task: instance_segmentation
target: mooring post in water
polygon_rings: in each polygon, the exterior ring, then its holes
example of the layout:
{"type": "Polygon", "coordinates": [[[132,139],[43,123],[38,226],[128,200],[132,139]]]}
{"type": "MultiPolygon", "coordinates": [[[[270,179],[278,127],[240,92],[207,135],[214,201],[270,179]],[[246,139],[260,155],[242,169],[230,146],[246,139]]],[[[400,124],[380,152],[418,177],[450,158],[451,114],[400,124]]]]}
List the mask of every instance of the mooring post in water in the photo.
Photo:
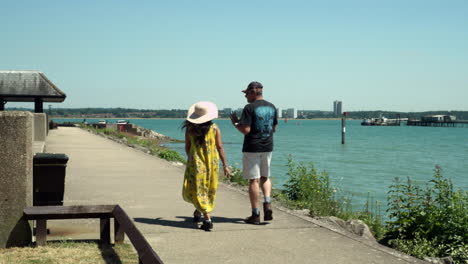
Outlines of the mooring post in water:
{"type": "Polygon", "coordinates": [[[346,117],[348,113],[347,112],[343,112],[342,123],[342,144],[345,144],[345,140],[346,126],[346,117]]]}

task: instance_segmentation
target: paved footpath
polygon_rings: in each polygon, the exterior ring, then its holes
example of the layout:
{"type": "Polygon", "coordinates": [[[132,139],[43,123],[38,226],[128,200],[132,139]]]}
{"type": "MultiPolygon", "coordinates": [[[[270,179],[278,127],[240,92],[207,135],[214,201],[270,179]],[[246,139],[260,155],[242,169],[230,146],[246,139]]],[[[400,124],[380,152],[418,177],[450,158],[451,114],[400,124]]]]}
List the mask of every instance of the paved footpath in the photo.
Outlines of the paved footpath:
{"type": "MultiPolygon", "coordinates": [[[[119,204],[129,215],[154,249],[165,263],[338,263],[423,263],[423,262],[374,243],[367,242],[355,236],[334,231],[317,221],[306,217],[294,215],[283,209],[274,206],[274,220],[267,224],[257,226],[245,224],[241,220],[250,214],[249,202],[247,194],[221,183],[218,191],[216,208],[213,212],[214,230],[209,233],[196,228],[192,222],[193,206],[183,201],[181,194],[184,167],[166,161],[78,128],[60,127],[56,130],[51,130],[46,142],[46,153],[64,153],[70,157],[67,167],[64,205],[103,204],[119,204]]],[[[50,238],[95,239],[99,237],[99,224],[94,220],[53,220],[49,225],[51,232],[50,238]]]]}

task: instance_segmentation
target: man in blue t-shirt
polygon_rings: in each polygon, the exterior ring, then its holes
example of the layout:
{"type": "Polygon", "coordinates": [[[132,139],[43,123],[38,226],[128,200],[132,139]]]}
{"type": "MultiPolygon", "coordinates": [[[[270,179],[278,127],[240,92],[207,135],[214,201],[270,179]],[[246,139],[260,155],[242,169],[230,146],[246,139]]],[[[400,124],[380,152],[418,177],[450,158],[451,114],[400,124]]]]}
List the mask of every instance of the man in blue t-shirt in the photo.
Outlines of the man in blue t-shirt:
{"type": "Polygon", "coordinates": [[[231,114],[231,120],[233,124],[244,136],[243,149],[242,147],[243,157],[243,177],[249,180],[249,194],[252,210],[252,215],[244,220],[246,223],[255,224],[260,224],[260,211],[258,203],[260,186],[264,195],[265,201],[263,205],[264,213],[264,221],[273,220],[270,194],[271,194],[270,166],[273,147],[273,134],[276,130],[277,124],[277,111],[275,106],[271,103],[263,99],[263,87],[261,83],[254,81],[253,80],[243,92],[249,104],[244,107],[240,120],[235,113],[231,114]]]}

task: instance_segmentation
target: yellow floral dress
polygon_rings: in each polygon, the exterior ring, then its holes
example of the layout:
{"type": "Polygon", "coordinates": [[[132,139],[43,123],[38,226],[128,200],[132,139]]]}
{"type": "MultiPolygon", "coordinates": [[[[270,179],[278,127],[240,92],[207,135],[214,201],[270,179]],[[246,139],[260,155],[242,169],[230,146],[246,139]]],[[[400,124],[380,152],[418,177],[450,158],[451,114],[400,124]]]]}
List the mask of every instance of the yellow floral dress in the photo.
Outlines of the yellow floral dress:
{"type": "Polygon", "coordinates": [[[189,136],[191,146],[190,144],[189,156],[186,167],[183,186],[183,199],[187,202],[192,203],[199,212],[208,213],[214,209],[217,188],[218,184],[219,162],[219,155],[216,146],[216,124],[213,123],[209,129],[205,137],[205,145],[199,145],[196,141],[194,136],[189,136]]]}

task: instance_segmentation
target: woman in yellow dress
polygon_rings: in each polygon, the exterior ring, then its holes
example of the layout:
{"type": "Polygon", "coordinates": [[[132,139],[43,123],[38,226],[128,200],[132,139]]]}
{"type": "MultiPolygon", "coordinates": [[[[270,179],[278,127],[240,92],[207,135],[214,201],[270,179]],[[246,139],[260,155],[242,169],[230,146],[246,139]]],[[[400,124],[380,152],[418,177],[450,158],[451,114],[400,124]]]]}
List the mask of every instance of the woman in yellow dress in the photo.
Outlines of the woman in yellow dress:
{"type": "Polygon", "coordinates": [[[186,131],[185,136],[185,150],[188,158],[184,176],[183,191],[183,199],[188,202],[193,204],[196,209],[194,213],[194,222],[199,222],[203,213],[204,220],[201,228],[208,232],[213,228],[210,213],[214,208],[217,188],[218,184],[219,162],[220,157],[223,164],[223,170],[225,175],[229,177],[230,171],[228,167],[221,137],[221,131],[212,120],[218,117],[218,110],[215,104],[211,102],[202,101],[191,106],[188,112],[187,118],[182,127],[186,131]]]}

